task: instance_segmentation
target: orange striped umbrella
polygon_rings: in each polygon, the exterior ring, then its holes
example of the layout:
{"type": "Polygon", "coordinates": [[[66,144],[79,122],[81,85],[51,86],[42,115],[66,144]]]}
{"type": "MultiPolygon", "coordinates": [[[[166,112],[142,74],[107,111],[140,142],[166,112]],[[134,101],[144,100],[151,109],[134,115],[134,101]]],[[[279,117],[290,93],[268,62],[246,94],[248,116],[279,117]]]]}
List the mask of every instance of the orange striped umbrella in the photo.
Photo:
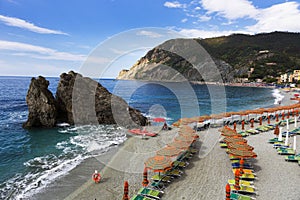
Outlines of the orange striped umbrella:
{"type": "Polygon", "coordinates": [[[143,177],[142,185],[143,187],[147,187],[149,183],[148,179],[148,175],[147,168],[144,168],[143,177]]]}
{"type": "Polygon", "coordinates": [[[162,172],[171,169],[172,165],[172,161],[169,157],[163,156],[155,156],[147,159],[145,163],[144,163],[146,168],[154,171],[155,172],[162,172]]]}
{"type": "Polygon", "coordinates": [[[193,132],[190,133],[188,132],[184,133],[179,133],[180,136],[187,137],[191,137],[195,139],[200,137],[199,136],[199,135],[193,132]]]}
{"type": "Polygon", "coordinates": [[[254,149],[253,147],[245,143],[240,143],[242,144],[236,143],[228,143],[227,147],[230,149],[246,150],[250,151],[254,149]]]}
{"type": "Polygon", "coordinates": [[[170,157],[177,156],[181,153],[182,153],[183,150],[181,149],[179,149],[173,146],[167,146],[163,148],[156,152],[157,155],[161,156],[165,156],[170,157]]]}
{"type": "Polygon", "coordinates": [[[190,144],[194,142],[195,140],[195,138],[191,136],[187,137],[181,136],[180,135],[174,138],[175,142],[176,141],[190,143],[190,144]]]}
{"type": "Polygon", "coordinates": [[[167,146],[174,147],[180,149],[186,150],[187,149],[190,147],[191,143],[181,142],[177,141],[173,141],[175,142],[172,142],[168,144],[167,145],[167,146]]]}
{"type": "Polygon", "coordinates": [[[251,151],[243,150],[233,149],[229,149],[228,153],[233,156],[237,158],[253,158],[257,157],[256,153],[255,153],[251,151]]]}
{"type": "Polygon", "coordinates": [[[224,140],[224,142],[229,143],[247,143],[247,140],[244,139],[240,137],[235,137],[237,138],[231,137],[226,137],[224,140]]]}

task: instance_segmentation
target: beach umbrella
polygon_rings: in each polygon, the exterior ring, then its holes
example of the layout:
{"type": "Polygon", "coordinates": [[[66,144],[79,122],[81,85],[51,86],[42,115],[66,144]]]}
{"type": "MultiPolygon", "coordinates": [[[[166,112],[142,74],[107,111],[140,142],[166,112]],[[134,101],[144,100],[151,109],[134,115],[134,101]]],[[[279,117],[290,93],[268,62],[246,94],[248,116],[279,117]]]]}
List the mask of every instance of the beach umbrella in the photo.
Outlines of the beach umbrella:
{"type": "Polygon", "coordinates": [[[163,122],[167,121],[163,118],[161,118],[157,117],[159,118],[154,118],[153,121],[156,122],[163,122]]]}
{"type": "Polygon", "coordinates": [[[221,135],[227,137],[243,137],[241,135],[236,132],[232,130],[228,131],[221,131],[221,135]]]}
{"type": "Polygon", "coordinates": [[[276,122],[280,121],[279,120],[279,116],[276,112],[276,122]]]}
{"type": "Polygon", "coordinates": [[[229,148],[228,153],[231,155],[237,158],[253,158],[257,157],[256,153],[252,152],[253,151],[243,150],[234,149],[230,149],[229,148]]]}
{"type": "Polygon", "coordinates": [[[282,120],[286,119],[285,118],[285,114],[286,113],[282,112],[282,120]]]}
{"type": "Polygon", "coordinates": [[[234,122],[234,131],[236,131],[236,122],[234,122]]]}
{"type": "Polygon", "coordinates": [[[274,130],[274,133],[277,137],[279,134],[279,126],[277,124],[274,130]]]}
{"type": "Polygon", "coordinates": [[[129,186],[128,181],[125,181],[124,184],[124,192],[122,200],[129,200],[129,195],[128,197],[129,190],[129,186]]]}
{"type": "Polygon", "coordinates": [[[250,120],[251,126],[249,127],[253,128],[254,126],[254,119],[252,119],[250,120]]]}
{"type": "Polygon", "coordinates": [[[246,150],[250,151],[254,149],[253,147],[245,143],[228,143],[228,145],[227,145],[229,149],[235,149],[242,150],[246,150]]]}
{"type": "Polygon", "coordinates": [[[240,172],[242,173],[243,172],[244,160],[242,157],[240,160],[240,172]]]}
{"type": "Polygon", "coordinates": [[[295,115],[294,123],[294,127],[297,128],[297,117],[295,115]]]}
{"type": "Polygon", "coordinates": [[[189,143],[178,141],[174,141],[172,142],[167,144],[167,146],[172,147],[178,148],[179,149],[186,150],[190,147],[191,143],[189,143]]]}
{"type": "Polygon", "coordinates": [[[244,130],[245,121],[243,119],[242,124],[242,130],[244,130]]]}
{"type": "Polygon", "coordinates": [[[296,134],[294,137],[293,148],[293,150],[296,151],[296,134]]]}
{"type": "Polygon", "coordinates": [[[142,185],[143,187],[147,187],[149,183],[148,179],[148,175],[147,168],[144,168],[143,177],[142,185]]]}
{"type": "Polygon", "coordinates": [[[282,141],[283,140],[282,137],[282,129],[284,128],[280,127],[279,130],[279,132],[278,141],[282,141]]]}
{"type": "Polygon", "coordinates": [[[160,156],[156,155],[158,156],[151,157],[146,160],[144,164],[145,164],[145,168],[149,169],[155,172],[162,172],[171,169],[172,165],[172,160],[168,157],[164,156],[160,156]]]}
{"type": "Polygon", "coordinates": [[[240,179],[240,172],[238,168],[235,172],[235,183],[234,187],[236,190],[240,190],[240,183],[239,185],[240,179]]]}
{"type": "Polygon", "coordinates": [[[259,125],[262,125],[262,115],[259,119],[259,125]]]}
{"type": "Polygon", "coordinates": [[[167,146],[163,148],[156,152],[157,155],[161,156],[165,156],[170,157],[177,156],[181,153],[182,153],[183,150],[181,149],[179,149],[173,146],[167,146]]]}
{"type": "Polygon", "coordinates": [[[193,132],[187,132],[185,133],[179,133],[180,136],[185,137],[191,137],[195,139],[199,138],[199,135],[193,132]]]}
{"type": "Polygon", "coordinates": [[[175,141],[184,142],[192,144],[195,140],[195,138],[191,136],[187,137],[185,137],[180,135],[174,138],[175,141]]]}
{"type": "Polygon", "coordinates": [[[226,185],[225,191],[226,189],[226,199],[224,200],[230,200],[230,196],[231,190],[230,185],[228,182],[226,185]]]}
{"type": "Polygon", "coordinates": [[[287,129],[287,133],[289,130],[289,120],[286,120],[287,129]]]}
{"type": "Polygon", "coordinates": [[[270,116],[266,117],[268,118],[268,124],[270,124],[270,116]]]}
{"type": "Polygon", "coordinates": [[[247,140],[244,139],[240,137],[235,138],[231,137],[226,137],[224,140],[224,142],[229,143],[247,143],[247,140]]]}

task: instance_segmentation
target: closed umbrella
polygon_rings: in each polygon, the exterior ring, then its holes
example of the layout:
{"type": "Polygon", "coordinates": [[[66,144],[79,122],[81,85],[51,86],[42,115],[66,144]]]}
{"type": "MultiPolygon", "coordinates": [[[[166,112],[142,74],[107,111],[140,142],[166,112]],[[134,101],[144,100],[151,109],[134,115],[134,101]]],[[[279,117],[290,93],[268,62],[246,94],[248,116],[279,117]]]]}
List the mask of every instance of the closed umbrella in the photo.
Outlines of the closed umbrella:
{"type": "Polygon", "coordinates": [[[129,186],[128,181],[125,181],[124,184],[124,192],[122,200],[129,200],[128,192],[129,190],[129,186]]]}
{"type": "Polygon", "coordinates": [[[282,137],[282,129],[284,128],[280,127],[279,130],[279,132],[278,141],[282,141],[283,140],[282,137]]]}
{"type": "Polygon", "coordinates": [[[149,183],[148,179],[148,175],[147,168],[144,168],[143,176],[143,180],[142,183],[143,187],[147,187],[149,183]]]}
{"type": "Polygon", "coordinates": [[[296,134],[294,137],[293,148],[293,150],[296,151],[296,134]]]}

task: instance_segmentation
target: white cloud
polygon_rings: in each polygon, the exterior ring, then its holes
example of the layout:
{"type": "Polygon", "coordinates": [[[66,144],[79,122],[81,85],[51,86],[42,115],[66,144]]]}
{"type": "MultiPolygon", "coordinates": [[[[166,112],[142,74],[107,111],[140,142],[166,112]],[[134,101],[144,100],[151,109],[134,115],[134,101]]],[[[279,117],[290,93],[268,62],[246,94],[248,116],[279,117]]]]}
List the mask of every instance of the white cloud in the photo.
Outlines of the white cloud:
{"type": "Polygon", "coordinates": [[[188,21],[188,20],[189,19],[185,18],[180,21],[183,23],[184,23],[188,21]]]}
{"type": "Polygon", "coordinates": [[[15,52],[14,55],[25,56],[29,56],[34,58],[50,60],[54,60],[73,61],[81,61],[85,60],[86,56],[85,55],[73,54],[65,52],[61,52],[53,49],[33,45],[24,43],[15,42],[0,40],[0,50],[6,50],[15,52]]]}
{"type": "Polygon", "coordinates": [[[204,16],[199,16],[199,21],[203,22],[211,20],[211,17],[206,15],[202,15],[204,16]]]}
{"type": "Polygon", "coordinates": [[[32,23],[26,21],[22,19],[0,15],[0,21],[1,21],[5,24],[9,26],[17,27],[28,30],[34,32],[42,34],[55,34],[68,35],[68,34],[61,31],[48,29],[46,28],[39,27],[35,25],[32,23]]]}
{"type": "Polygon", "coordinates": [[[210,31],[195,29],[182,29],[178,31],[181,34],[187,37],[194,38],[208,38],[222,36],[227,36],[232,34],[235,33],[251,34],[250,32],[244,31],[210,31]]]}
{"type": "Polygon", "coordinates": [[[257,21],[258,22],[254,25],[245,27],[250,31],[256,33],[261,32],[282,31],[300,32],[300,15],[299,4],[295,2],[288,2],[280,4],[274,5],[268,8],[260,10],[260,12],[256,19],[257,21]]]}
{"type": "Polygon", "coordinates": [[[152,38],[158,38],[162,37],[162,35],[158,33],[150,31],[146,31],[145,30],[137,32],[137,35],[142,36],[146,36],[152,38]]]}
{"type": "Polygon", "coordinates": [[[194,10],[200,10],[202,9],[198,6],[194,8],[196,9],[194,10]]]}
{"type": "Polygon", "coordinates": [[[221,0],[223,1],[217,0],[201,0],[202,5],[204,9],[208,10],[208,14],[215,13],[224,17],[231,20],[245,17],[254,18],[258,15],[258,10],[254,7],[250,1],[246,0],[221,0]]]}
{"type": "Polygon", "coordinates": [[[184,4],[182,4],[177,1],[169,2],[168,1],[164,3],[164,6],[170,8],[184,8],[187,6],[184,4]]]}

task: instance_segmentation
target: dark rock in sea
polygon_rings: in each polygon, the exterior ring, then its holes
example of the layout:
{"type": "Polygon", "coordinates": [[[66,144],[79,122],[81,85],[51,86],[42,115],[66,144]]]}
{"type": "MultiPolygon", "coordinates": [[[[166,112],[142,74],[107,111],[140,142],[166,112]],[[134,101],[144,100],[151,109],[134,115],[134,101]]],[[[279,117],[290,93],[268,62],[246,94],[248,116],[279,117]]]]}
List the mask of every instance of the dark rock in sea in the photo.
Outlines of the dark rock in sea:
{"type": "MultiPolygon", "coordinates": [[[[30,103],[32,105],[36,105],[34,110],[29,110],[29,115],[30,117],[26,123],[26,128],[34,126],[49,127],[53,127],[56,122],[65,122],[71,124],[83,125],[88,124],[117,124],[124,127],[132,127],[143,126],[147,123],[147,119],[142,115],[140,111],[130,107],[123,99],[110,93],[109,91],[96,81],[90,78],[81,75],[72,71],[61,74],[56,94],[56,99],[54,99],[50,91],[47,89],[47,93],[51,94],[52,98],[51,102],[53,106],[53,112],[50,111],[49,117],[46,119],[52,119],[53,123],[47,125],[36,123],[33,125],[28,121],[40,121],[40,117],[45,117],[45,115],[39,115],[38,109],[43,101],[41,98],[31,98],[30,103]]],[[[33,80],[27,96],[33,96],[31,91],[34,90],[40,91],[40,87],[36,87],[34,79],[33,80]]],[[[46,90],[49,83],[43,78],[47,83],[46,90]]]]}
{"type": "Polygon", "coordinates": [[[47,81],[44,77],[40,76],[36,79],[37,78],[32,78],[26,98],[26,101],[28,105],[28,109],[29,113],[28,115],[28,119],[23,125],[24,128],[37,127],[51,127],[55,126],[57,114],[56,103],[55,99],[52,94],[48,89],[49,81],[47,81]]]}

